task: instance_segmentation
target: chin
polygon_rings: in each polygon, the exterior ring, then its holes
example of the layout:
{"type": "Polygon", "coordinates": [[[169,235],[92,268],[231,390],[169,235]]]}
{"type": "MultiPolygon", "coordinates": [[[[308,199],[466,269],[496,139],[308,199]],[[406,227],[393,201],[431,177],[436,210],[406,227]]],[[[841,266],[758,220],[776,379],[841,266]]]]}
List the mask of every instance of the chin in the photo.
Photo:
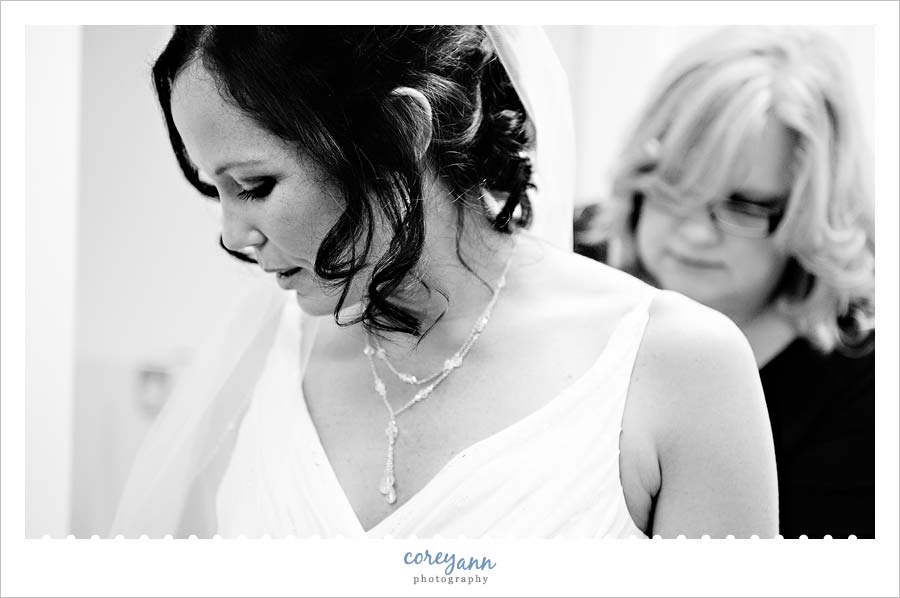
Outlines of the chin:
{"type": "Polygon", "coordinates": [[[701,285],[677,285],[672,289],[710,307],[718,309],[720,302],[721,294],[714,289],[705,288],[701,285]]]}
{"type": "Polygon", "coordinates": [[[298,305],[305,314],[312,316],[321,316],[333,314],[336,306],[336,299],[319,294],[311,296],[295,292],[295,299],[298,305]]]}

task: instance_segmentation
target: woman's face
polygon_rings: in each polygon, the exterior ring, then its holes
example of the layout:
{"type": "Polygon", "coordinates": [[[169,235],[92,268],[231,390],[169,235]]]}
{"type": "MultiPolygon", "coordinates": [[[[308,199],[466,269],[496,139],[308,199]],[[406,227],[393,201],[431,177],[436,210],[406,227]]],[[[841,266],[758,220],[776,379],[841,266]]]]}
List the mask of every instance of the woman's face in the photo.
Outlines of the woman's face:
{"type": "MultiPolygon", "coordinates": [[[[263,129],[221,97],[212,78],[195,63],[184,70],[174,82],[171,104],[172,116],[191,160],[197,166],[202,178],[217,188],[221,210],[223,243],[231,250],[252,250],[261,268],[275,276],[279,285],[296,292],[298,303],[308,313],[322,315],[333,312],[338,290],[326,290],[319,284],[313,269],[319,244],[343,212],[342,198],[311,163],[300,158],[285,142],[263,129]]],[[[359,301],[359,293],[345,301],[348,306],[359,301]]]]}
{"type": "MultiPolygon", "coordinates": [[[[688,216],[676,215],[649,201],[644,201],[635,233],[639,258],[646,269],[662,288],[677,291],[724,313],[740,324],[760,313],[771,299],[785,269],[787,257],[770,238],[747,238],[724,232],[711,217],[705,206],[699,206],[688,216]]],[[[764,203],[771,198],[788,196],[791,184],[790,163],[792,145],[787,133],[780,125],[770,122],[755,143],[745,143],[743,151],[748,167],[747,175],[739,180],[732,191],[750,200],[764,203]]]]}

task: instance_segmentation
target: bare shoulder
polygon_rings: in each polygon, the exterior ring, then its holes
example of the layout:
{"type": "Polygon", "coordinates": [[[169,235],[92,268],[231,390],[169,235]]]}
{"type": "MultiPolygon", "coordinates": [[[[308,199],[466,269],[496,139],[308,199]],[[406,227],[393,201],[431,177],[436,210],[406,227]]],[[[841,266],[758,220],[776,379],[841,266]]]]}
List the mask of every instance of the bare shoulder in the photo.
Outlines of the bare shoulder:
{"type": "Polygon", "coordinates": [[[749,344],[737,326],[726,316],[678,293],[660,290],[653,299],[641,351],[645,365],[652,362],[654,368],[671,369],[673,374],[685,367],[715,363],[734,372],[756,372],[755,360],[749,344]]]}
{"type": "Polygon", "coordinates": [[[684,426],[702,426],[719,419],[723,411],[758,410],[762,402],[762,392],[755,360],[749,344],[737,326],[727,317],[677,293],[660,291],[654,299],[640,350],[634,366],[631,384],[639,389],[653,390],[647,395],[653,397],[654,409],[660,416],[661,432],[680,436],[684,426]]]}
{"type": "Polygon", "coordinates": [[[654,298],[641,346],[633,370],[625,421],[629,424],[638,445],[651,446],[659,472],[653,528],[654,534],[699,536],[703,534],[747,536],[751,534],[774,535],[777,522],[777,497],[772,436],[756,363],[748,343],[735,324],[726,317],[677,293],[661,292],[654,298]]]}

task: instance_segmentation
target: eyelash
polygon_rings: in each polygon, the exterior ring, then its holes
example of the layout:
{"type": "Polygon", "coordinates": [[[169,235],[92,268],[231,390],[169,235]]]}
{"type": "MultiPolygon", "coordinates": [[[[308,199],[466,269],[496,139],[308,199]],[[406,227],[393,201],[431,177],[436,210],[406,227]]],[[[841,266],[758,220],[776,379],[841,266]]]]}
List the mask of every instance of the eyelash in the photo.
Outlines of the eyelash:
{"type": "Polygon", "coordinates": [[[767,215],[774,210],[771,208],[763,205],[741,200],[730,199],[725,202],[726,206],[733,211],[738,211],[746,214],[757,215],[767,215]]]}
{"type": "Polygon", "coordinates": [[[770,216],[781,211],[776,205],[761,204],[743,199],[730,198],[726,201],[726,205],[734,211],[738,211],[756,216],[770,216]]]}
{"type": "Polygon", "coordinates": [[[240,199],[246,201],[258,201],[268,196],[271,192],[275,184],[274,179],[265,179],[261,184],[251,189],[245,189],[237,194],[240,199]]]}

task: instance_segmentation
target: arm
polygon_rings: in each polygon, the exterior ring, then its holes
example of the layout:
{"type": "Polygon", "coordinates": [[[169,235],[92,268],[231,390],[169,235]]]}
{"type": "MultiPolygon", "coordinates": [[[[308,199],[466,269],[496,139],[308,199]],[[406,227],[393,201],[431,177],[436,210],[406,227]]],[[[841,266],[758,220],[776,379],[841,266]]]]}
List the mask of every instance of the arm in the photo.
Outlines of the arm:
{"type": "Polygon", "coordinates": [[[661,293],[655,300],[633,374],[630,395],[636,397],[649,440],[655,449],[659,471],[659,486],[654,501],[651,535],[699,537],[749,536],[772,537],[778,532],[777,483],[772,435],[755,361],[750,346],[730,319],[677,294],[661,293]]]}

